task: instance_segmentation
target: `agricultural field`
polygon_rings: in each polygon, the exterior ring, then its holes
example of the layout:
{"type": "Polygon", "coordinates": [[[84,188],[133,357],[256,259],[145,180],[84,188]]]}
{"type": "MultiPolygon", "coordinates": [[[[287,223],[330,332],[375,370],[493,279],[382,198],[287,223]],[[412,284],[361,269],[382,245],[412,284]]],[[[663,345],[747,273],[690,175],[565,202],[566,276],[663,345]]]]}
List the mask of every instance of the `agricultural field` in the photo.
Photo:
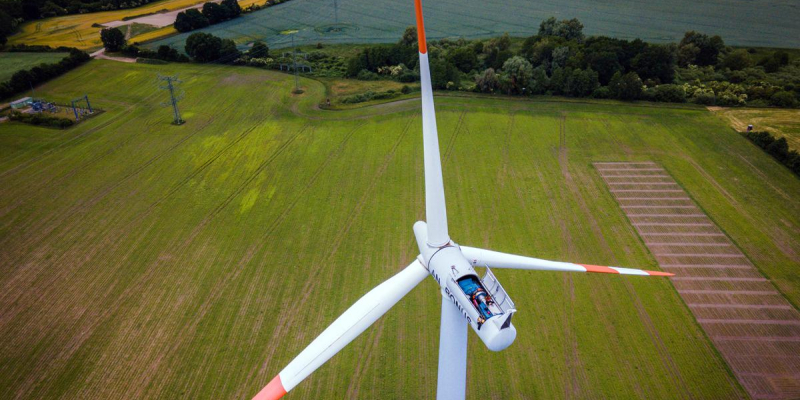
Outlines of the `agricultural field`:
{"type": "MultiPolygon", "coordinates": [[[[800,26],[796,22],[800,16],[798,5],[784,0],[705,2],[682,0],[650,2],[575,0],[560,1],[498,0],[427,1],[424,5],[428,39],[451,37],[482,38],[499,36],[506,32],[513,36],[529,36],[536,33],[541,21],[552,16],[562,19],[578,18],[586,27],[584,32],[589,35],[603,35],[627,39],[640,38],[646,41],[659,43],[680,41],[686,31],[697,30],[710,35],[721,35],[727,43],[742,46],[754,46],[799,48],[800,26]]],[[[339,0],[304,0],[289,2],[203,29],[217,36],[231,39],[241,45],[257,40],[264,40],[273,48],[290,46],[290,38],[282,33],[298,29],[295,40],[296,44],[371,43],[397,41],[406,27],[414,24],[413,1],[339,0]]],[[[182,49],[189,32],[156,41],[152,46],[167,44],[182,49]]]]}
{"type": "MultiPolygon", "coordinates": [[[[421,124],[417,99],[341,111],[320,111],[326,88],[322,83],[301,78],[304,94],[292,95],[293,77],[269,71],[229,66],[127,64],[97,59],[36,89],[42,96],[59,103],[86,93],[105,112],[69,130],[54,130],[11,123],[0,124],[0,337],[0,398],[250,398],[331,322],[364,293],[407,265],[417,255],[410,225],[424,217],[421,124]],[[179,74],[186,95],[180,106],[186,125],[171,126],[171,110],[159,105],[168,95],[155,84],[157,74],[179,74]]],[[[607,102],[552,101],[441,95],[436,98],[451,234],[459,243],[565,261],[659,269],[657,263],[593,163],[614,161],[655,162],[667,171],[764,276],[796,307],[800,302],[800,179],[703,108],[607,102]]],[[[504,352],[492,353],[470,332],[467,398],[748,398],[745,392],[669,280],[600,275],[540,273],[500,270],[496,273],[517,304],[517,342],[504,352]]],[[[431,398],[435,392],[440,298],[433,281],[426,281],[365,333],[286,397],[300,399],[383,398],[431,398]]]]}
{"type": "Polygon", "coordinates": [[[28,53],[16,52],[12,53],[4,52],[0,52],[0,82],[4,82],[11,78],[12,75],[19,70],[28,69],[42,63],[56,63],[68,55],[68,53],[28,53]]]}
{"type": "MultiPolygon", "coordinates": [[[[54,17],[26,22],[20,27],[19,32],[8,38],[9,44],[46,45],[53,47],[66,46],[86,50],[92,50],[101,48],[100,32],[103,28],[102,24],[118,21],[126,21],[159,13],[183,9],[202,4],[209,0],[162,0],[135,8],[119,10],[54,17]]],[[[169,26],[160,28],[155,26],[148,28],[141,26],[134,29],[128,37],[130,42],[142,42],[178,33],[170,24],[169,26]]],[[[239,3],[243,8],[253,4],[262,4],[265,0],[240,0],[239,3]]],[[[127,26],[121,26],[123,33],[127,32],[127,26]]]]}
{"type": "Polygon", "coordinates": [[[85,50],[101,48],[100,34],[102,27],[92,25],[102,24],[127,18],[161,12],[165,10],[175,10],[188,7],[206,2],[203,0],[162,0],[136,8],[103,12],[62,16],[27,22],[20,27],[20,31],[8,38],[9,44],[48,45],[52,47],[64,46],[73,47],[85,50]]]}
{"type": "Polygon", "coordinates": [[[712,111],[728,122],[737,132],[745,132],[748,125],[752,124],[757,131],[763,130],[768,131],[777,137],[786,137],[789,144],[790,148],[800,151],[800,110],[792,109],[743,108],[732,108],[712,107],[712,111]]]}

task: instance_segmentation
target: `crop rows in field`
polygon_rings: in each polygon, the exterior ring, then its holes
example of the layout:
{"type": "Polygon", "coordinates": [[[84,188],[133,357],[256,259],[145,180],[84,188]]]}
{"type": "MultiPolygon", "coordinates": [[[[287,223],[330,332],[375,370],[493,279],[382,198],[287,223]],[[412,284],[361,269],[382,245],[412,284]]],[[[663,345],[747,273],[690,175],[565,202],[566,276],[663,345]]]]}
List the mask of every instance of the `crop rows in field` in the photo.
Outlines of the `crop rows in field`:
{"type": "Polygon", "coordinates": [[[748,259],[698,206],[664,169],[655,163],[598,162],[594,163],[616,200],[663,269],[677,275],[671,281],[700,324],[731,367],[738,379],[754,398],[765,399],[797,398],[800,393],[800,314],[753,265],[748,259]]]}
{"type": "MultiPolygon", "coordinates": [[[[707,33],[720,35],[730,44],[754,46],[797,47],[796,38],[800,36],[800,27],[795,22],[798,16],[797,9],[779,0],[767,0],[756,3],[744,0],[721,2],[698,2],[687,0],[672,0],[661,2],[638,2],[635,7],[619,0],[603,2],[588,0],[544,1],[510,0],[506,1],[447,0],[424,3],[428,39],[451,37],[477,38],[499,36],[506,32],[514,36],[529,36],[536,33],[541,21],[552,16],[560,18],[580,18],[588,34],[641,39],[654,42],[677,42],[688,30],[700,30],[707,33]]],[[[202,29],[217,36],[232,39],[241,45],[256,40],[264,40],[273,48],[290,46],[291,40],[284,32],[297,30],[295,43],[303,45],[342,43],[372,43],[397,41],[406,27],[414,24],[413,2],[409,0],[398,1],[348,0],[304,0],[289,2],[202,29]]],[[[151,46],[170,44],[182,49],[189,32],[155,42],[151,46]]]]}

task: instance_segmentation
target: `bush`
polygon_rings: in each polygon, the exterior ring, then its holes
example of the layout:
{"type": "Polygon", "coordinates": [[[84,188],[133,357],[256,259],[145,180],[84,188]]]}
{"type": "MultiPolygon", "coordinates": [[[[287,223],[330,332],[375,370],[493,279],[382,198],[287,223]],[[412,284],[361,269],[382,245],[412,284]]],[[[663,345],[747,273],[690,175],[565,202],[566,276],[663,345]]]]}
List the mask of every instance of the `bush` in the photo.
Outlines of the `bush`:
{"type": "Polygon", "coordinates": [[[30,114],[26,113],[22,113],[14,111],[10,114],[9,119],[15,121],[41,126],[53,127],[62,129],[73,125],[74,121],[65,118],[55,117],[41,113],[30,114]]]}
{"type": "Polygon", "coordinates": [[[754,131],[743,134],[755,144],[763,149],[769,154],[779,161],[796,174],[800,176],[800,155],[797,151],[788,149],[788,144],[785,138],[783,137],[777,139],[767,132],[763,131],[754,131]]]}
{"type": "Polygon", "coordinates": [[[714,105],[716,102],[716,97],[713,91],[697,91],[691,99],[691,102],[694,103],[704,105],[714,105]]]}
{"type": "Polygon", "coordinates": [[[342,103],[347,104],[352,104],[364,102],[372,100],[375,95],[374,91],[367,91],[367,92],[360,94],[349,96],[342,99],[342,103]]]}
{"type": "Polygon", "coordinates": [[[782,162],[786,160],[789,150],[787,141],[785,137],[781,137],[773,142],[765,148],[766,151],[778,160],[782,162]]]}
{"type": "Polygon", "coordinates": [[[666,85],[659,85],[654,88],[653,99],[654,101],[661,102],[682,103],[686,102],[686,94],[685,89],[680,85],[668,84],[666,85]]]}
{"type": "Polygon", "coordinates": [[[729,69],[735,71],[739,71],[752,66],[752,61],[748,52],[744,49],[740,49],[731,52],[724,56],[720,64],[720,67],[729,69]]]}
{"type": "Polygon", "coordinates": [[[594,90],[591,95],[592,98],[603,99],[607,99],[611,98],[611,94],[609,88],[606,86],[601,86],[594,90]]]}
{"type": "Polygon", "coordinates": [[[769,99],[769,104],[776,107],[789,108],[796,107],[798,102],[794,94],[790,92],[786,91],[775,92],[769,99]]]}
{"type": "Polygon", "coordinates": [[[137,63],[160,65],[166,64],[169,62],[160,59],[139,57],[136,60],[137,63]]]}
{"type": "Polygon", "coordinates": [[[362,70],[357,74],[356,79],[361,80],[369,81],[380,80],[381,78],[378,74],[365,69],[363,70],[362,70]]]}
{"type": "Polygon", "coordinates": [[[752,141],[758,146],[764,149],[774,142],[775,138],[768,132],[764,131],[752,131],[746,133],[746,137],[752,141]]]}
{"type": "Polygon", "coordinates": [[[564,91],[566,95],[574,97],[584,97],[588,96],[596,90],[600,86],[598,74],[590,68],[586,70],[578,69],[573,70],[571,75],[567,79],[565,89],[564,91]]]}
{"type": "MultiPolygon", "coordinates": [[[[365,102],[373,100],[381,100],[394,98],[399,96],[401,94],[393,90],[387,90],[389,91],[376,93],[377,92],[370,91],[360,94],[349,96],[342,99],[342,103],[347,104],[353,104],[365,102]]],[[[402,91],[407,89],[410,94],[411,89],[407,86],[404,86],[401,92],[406,93],[407,92],[402,91]]]]}
{"type": "Polygon", "coordinates": [[[484,72],[480,74],[475,76],[475,81],[476,85],[475,89],[481,92],[487,93],[491,93],[495,91],[499,88],[499,80],[496,74],[494,69],[488,67],[484,72]]]}
{"type": "Polygon", "coordinates": [[[612,78],[608,86],[612,97],[621,100],[634,100],[638,99],[642,96],[643,88],[643,83],[636,72],[630,72],[623,75],[618,71],[612,78]]]}

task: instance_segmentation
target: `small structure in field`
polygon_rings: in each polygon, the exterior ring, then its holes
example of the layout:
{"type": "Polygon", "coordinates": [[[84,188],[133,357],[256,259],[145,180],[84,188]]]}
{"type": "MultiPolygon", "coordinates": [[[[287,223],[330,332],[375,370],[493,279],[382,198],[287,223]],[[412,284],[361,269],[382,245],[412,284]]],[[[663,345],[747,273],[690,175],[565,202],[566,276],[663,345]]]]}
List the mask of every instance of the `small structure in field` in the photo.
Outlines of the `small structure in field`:
{"type": "Polygon", "coordinates": [[[10,107],[15,110],[24,108],[30,105],[33,101],[34,100],[30,97],[26,97],[13,101],[10,103],[10,107]]]}

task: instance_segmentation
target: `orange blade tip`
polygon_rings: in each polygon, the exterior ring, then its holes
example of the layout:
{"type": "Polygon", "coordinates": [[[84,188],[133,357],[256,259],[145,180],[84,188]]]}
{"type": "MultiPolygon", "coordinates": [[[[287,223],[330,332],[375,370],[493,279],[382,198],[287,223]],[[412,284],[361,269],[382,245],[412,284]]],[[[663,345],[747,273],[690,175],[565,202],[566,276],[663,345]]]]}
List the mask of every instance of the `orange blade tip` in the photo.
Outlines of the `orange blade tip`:
{"type": "Polygon", "coordinates": [[[668,277],[675,276],[675,274],[671,273],[656,271],[644,271],[647,272],[649,275],[654,276],[663,276],[668,277]]]}
{"type": "Polygon", "coordinates": [[[619,271],[616,270],[609,267],[592,265],[586,264],[578,264],[585,268],[587,272],[604,273],[619,274],[619,271]]]}
{"type": "Polygon", "coordinates": [[[279,399],[284,396],[287,392],[284,388],[279,375],[276,375],[269,383],[269,384],[260,391],[252,400],[275,400],[279,399]]]}

